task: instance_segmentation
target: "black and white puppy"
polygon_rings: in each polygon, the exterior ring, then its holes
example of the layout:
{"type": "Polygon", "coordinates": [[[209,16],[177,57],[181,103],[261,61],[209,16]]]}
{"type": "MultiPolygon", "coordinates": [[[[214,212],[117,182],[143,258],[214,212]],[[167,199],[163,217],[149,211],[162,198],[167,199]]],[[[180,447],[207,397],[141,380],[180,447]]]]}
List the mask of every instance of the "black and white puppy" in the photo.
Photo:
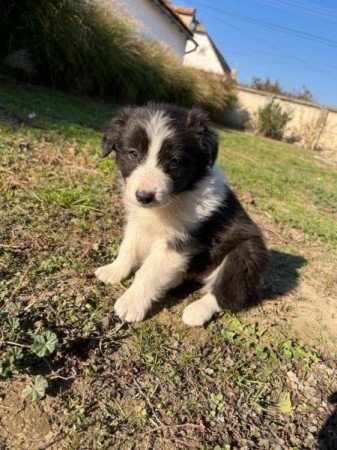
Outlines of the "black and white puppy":
{"type": "Polygon", "coordinates": [[[118,256],[114,262],[96,270],[96,277],[105,283],[116,284],[136,271],[132,286],[116,301],[115,310],[120,318],[130,322],[142,321],[154,302],[158,300],[170,289],[180,284],[187,279],[202,282],[206,293],[203,297],[187,306],[183,314],[183,321],[190,326],[202,325],[223,308],[235,311],[247,308],[257,301],[258,289],[267,261],[267,252],[261,232],[249,217],[228,185],[221,170],[215,165],[218,149],[217,135],[211,128],[206,114],[198,108],[186,109],[163,104],[150,104],[143,107],[123,109],[118,116],[112,120],[103,140],[103,156],[107,156],[113,149],[116,153],[118,166],[124,181],[124,199],[127,215],[125,234],[118,256]]]}

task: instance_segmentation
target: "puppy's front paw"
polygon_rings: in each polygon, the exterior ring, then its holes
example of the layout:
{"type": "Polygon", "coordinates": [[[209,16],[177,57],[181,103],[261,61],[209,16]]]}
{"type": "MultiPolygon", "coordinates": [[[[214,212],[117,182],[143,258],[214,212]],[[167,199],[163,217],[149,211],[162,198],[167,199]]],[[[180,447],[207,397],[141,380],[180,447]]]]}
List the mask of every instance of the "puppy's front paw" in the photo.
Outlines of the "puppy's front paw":
{"type": "Polygon", "coordinates": [[[149,307],[146,303],[141,301],[127,291],[127,292],[120,297],[115,304],[114,308],[117,315],[122,319],[128,322],[137,322],[142,321],[145,317],[149,307]]]}
{"type": "Polygon", "coordinates": [[[120,267],[113,263],[103,266],[99,267],[95,272],[95,276],[101,281],[104,283],[109,284],[116,284],[123,280],[123,275],[120,267]]]}

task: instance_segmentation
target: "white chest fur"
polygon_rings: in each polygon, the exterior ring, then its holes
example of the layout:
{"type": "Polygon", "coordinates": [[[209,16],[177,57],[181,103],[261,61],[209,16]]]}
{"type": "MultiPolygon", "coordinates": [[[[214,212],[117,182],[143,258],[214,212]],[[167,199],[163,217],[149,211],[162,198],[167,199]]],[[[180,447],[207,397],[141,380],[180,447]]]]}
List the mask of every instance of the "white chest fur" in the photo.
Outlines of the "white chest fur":
{"type": "Polygon", "coordinates": [[[126,207],[128,215],[127,220],[127,231],[137,236],[140,241],[144,241],[144,245],[148,246],[157,241],[167,241],[174,236],[181,235],[196,226],[203,220],[210,216],[219,206],[224,200],[226,189],[225,178],[221,170],[216,166],[209,170],[209,175],[198,182],[194,189],[182,193],[177,196],[166,206],[159,208],[145,208],[126,201],[126,207]]]}

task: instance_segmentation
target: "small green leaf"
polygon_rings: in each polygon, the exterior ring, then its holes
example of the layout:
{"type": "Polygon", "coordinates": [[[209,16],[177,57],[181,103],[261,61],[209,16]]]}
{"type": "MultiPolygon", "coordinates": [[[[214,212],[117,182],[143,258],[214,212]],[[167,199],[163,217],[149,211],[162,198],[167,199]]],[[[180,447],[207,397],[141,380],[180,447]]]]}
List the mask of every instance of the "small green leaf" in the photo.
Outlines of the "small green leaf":
{"type": "Polygon", "coordinates": [[[9,331],[17,330],[20,326],[20,324],[19,319],[14,317],[15,318],[9,318],[5,321],[5,325],[4,327],[6,331],[11,330],[9,331]]]}
{"type": "Polygon", "coordinates": [[[58,341],[56,334],[50,331],[43,331],[37,335],[33,336],[33,343],[31,348],[34,353],[40,357],[48,356],[54,351],[58,341]]]}
{"type": "Polygon", "coordinates": [[[223,330],[223,334],[225,338],[227,338],[230,342],[234,341],[234,338],[236,334],[235,332],[227,330],[223,330]]]}
{"type": "Polygon", "coordinates": [[[21,359],[22,359],[23,355],[23,353],[22,348],[17,347],[13,347],[7,352],[7,356],[9,360],[12,364],[21,359]]]}
{"type": "Polygon", "coordinates": [[[283,350],[292,350],[293,348],[293,344],[292,340],[285,340],[287,341],[283,342],[282,347],[283,350]]]}
{"type": "Polygon", "coordinates": [[[268,358],[268,353],[265,348],[261,346],[257,346],[256,349],[256,354],[260,359],[264,360],[268,358]]]}
{"type": "Polygon", "coordinates": [[[20,324],[19,319],[14,317],[15,318],[10,318],[6,319],[3,326],[3,330],[7,338],[16,341],[17,339],[20,335],[20,324]]]}
{"type": "Polygon", "coordinates": [[[276,353],[272,352],[272,354],[271,352],[269,356],[269,360],[272,364],[276,364],[278,361],[278,357],[276,353]]]}
{"type": "Polygon", "coordinates": [[[294,349],[292,340],[287,340],[282,344],[281,348],[281,352],[283,356],[287,359],[291,359],[293,356],[293,351],[294,349]]]}
{"type": "Polygon", "coordinates": [[[219,402],[221,402],[223,399],[223,394],[221,393],[219,393],[215,395],[214,398],[219,402]]]}
{"type": "Polygon", "coordinates": [[[283,352],[283,356],[287,359],[291,359],[293,355],[291,351],[287,349],[284,349],[283,352]]]}
{"type": "Polygon", "coordinates": [[[29,385],[25,387],[22,393],[23,396],[25,400],[29,401],[33,401],[38,400],[44,397],[45,396],[45,392],[48,387],[48,381],[43,376],[39,375],[37,376],[36,376],[34,381],[34,385],[29,385]]]}
{"type": "Polygon", "coordinates": [[[286,414],[290,414],[292,411],[293,410],[292,405],[290,393],[288,392],[283,395],[279,403],[278,404],[278,408],[280,412],[286,414]]]}
{"type": "Polygon", "coordinates": [[[142,409],[140,413],[142,417],[146,417],[147,416],[147,412],[145,408],[143,409],[142,409]]]}
{"type": "Polygon", "coordinates": [[[232,329],[238,330],[242,331],[245,327],[245,325],[238,319],[234,317],[230,322],[230,325],[232,329]]]}

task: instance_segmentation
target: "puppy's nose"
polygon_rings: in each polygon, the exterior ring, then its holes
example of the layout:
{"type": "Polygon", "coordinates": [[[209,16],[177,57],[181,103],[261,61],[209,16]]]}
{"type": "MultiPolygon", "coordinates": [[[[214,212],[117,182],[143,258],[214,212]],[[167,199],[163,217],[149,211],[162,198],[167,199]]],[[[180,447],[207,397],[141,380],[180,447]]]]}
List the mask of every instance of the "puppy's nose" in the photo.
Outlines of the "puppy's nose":
{"type": "Polygon", "coordinates": [[[138,189],[136,192],[136,197],[139,202],[144,204],[148,204],[151,203],[154,198],[155,194],[154,192],[141,190],[138,189]]]}

